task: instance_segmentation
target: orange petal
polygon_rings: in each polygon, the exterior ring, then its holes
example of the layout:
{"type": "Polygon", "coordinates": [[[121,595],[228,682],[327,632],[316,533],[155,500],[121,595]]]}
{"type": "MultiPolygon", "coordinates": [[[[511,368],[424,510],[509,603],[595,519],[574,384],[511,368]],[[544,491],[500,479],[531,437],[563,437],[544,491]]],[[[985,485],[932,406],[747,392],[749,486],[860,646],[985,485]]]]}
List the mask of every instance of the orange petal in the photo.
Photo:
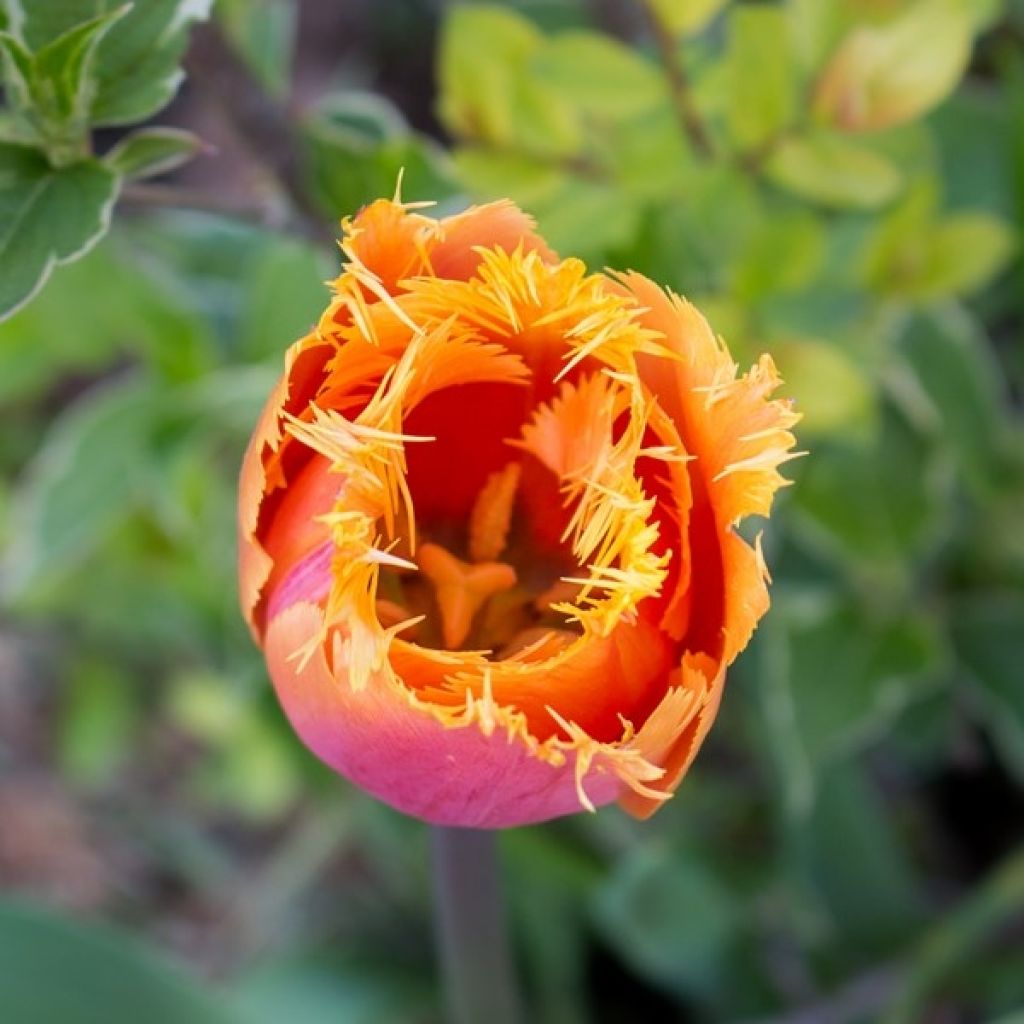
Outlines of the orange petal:
{"type": "Polygon", "coordinates": [[[443,219],[440,223],[440,237],[430,250],[430,264],[434,275],[440,278],[466,280],[474,274],[482,257],[473,249],[479,246],[511,252],[521,245],[526,252],[536,251],[545,262],[555,262],[557,257],[536,232],[534,219],[507,200],[500,200],[488,204],[472,207],[462,213],[443,219]]]}
{"type": "Polygon", "coordinates": [[[754,624],[768,607],[762,569],[756,553],[731,530],[734,524],[747,515],[767,515],[776,489],[786,484],[777,467],[793,456],[794,437],[790,430],[799,418],[788,401],[768,399],[780,382],[768,355],[741,377],[702,315],[690,304],[665,292],[639,274],[621,275],[623,287],[638,301],[642,323],[664,334],[666,347],[681,358],[667,359],[646,355],[637,357],[641,376],[679,431],[685,450],[694,457],[689,467],[694,489],[693,531],[699,532],[692,542],[694,586],[699,586],[703,617],[698,624],[699,644],[690,633],[686,645],[717,653],[727,665],[746,643],[754,624]],[[708,590],[715,585],[720,589],[721,612],[716,615],[708,590]]]}
{"type": "Polygon", "coordinates": [[[364,207],[351,221],[342,222],[346,237],[342,242],[362,264],[378,277],[386,289],[394,294],[398,289],[398,282],[423,271],[426,266],[424,255],[430,240],[436,229],[436,221],[418,214],[408,212],[402,204],[386,199],[379,199],[364,207]]]}
{"type": "Polygon", "coordinates": [[[635,817],[647,818],[658,809],[663,801],[657,797],[670,795],[678,786],[695,757],[717,714],[724,686],[724,667],[716,672],[712,659],[687,655],[682,664],[680,685],[672,688],[651,715],[630,745],[648,761],[664,770],[661,778],[647,782],[645,788],[654,793],[626,792],[619,800],[619,805],[635,817]]]}
{"type": "Polygon", "coordinates": [[[311,334],[294,343],[285,354],[285,370],[265,404],[244,456],[240,475],[238,517],[238,555],[241,605],[247,622],[255,635],[258,628],[256,610],[273,568],[273,560],[257,534],[262,503],[270,488],[281,482],[274,477],[280,470],[279,463],[268,472],[268,464],[278,456],[285,439],[282,423],[282,412],[306,405],[322,379],[322,370],[327,351],[317,335],[311,334]]]}
{"type": "MultiPolygon", "coordinates": [[[[598,742],[615,743],[625,734],[623,719],[643,723],[664,693],[673,664],[676,645],[642,617],[633,622],[622,622],[607,636],[578,637],[572,645],[556,644],[557,653],[545,660],[524,662],[515,658],[488,664],[488,684],[492,697],[499,706],[513,707],[523,714],[533,736],[541,740],[559,734],[561,728],[551,712],[572,723],[598,742]]],[[[403,678],[425,698],[440,704],[459,704],[467,691],[478,697],[483,693],[483,679],[479,667],[457,675],[421,675],[419,662],[409,657],[402,663],[403,678]]]]}

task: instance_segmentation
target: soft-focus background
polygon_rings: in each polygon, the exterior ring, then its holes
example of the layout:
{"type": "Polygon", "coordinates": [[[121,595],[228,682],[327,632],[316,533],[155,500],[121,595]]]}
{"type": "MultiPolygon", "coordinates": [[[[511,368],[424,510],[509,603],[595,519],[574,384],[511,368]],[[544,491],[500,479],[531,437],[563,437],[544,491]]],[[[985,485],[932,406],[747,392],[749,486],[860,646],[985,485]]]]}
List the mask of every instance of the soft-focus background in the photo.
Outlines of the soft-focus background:
{"type": "Polygon", "coordinates": [[[100,0],[8,1],[1,14],[6,106],[0,117],[0,295],[7,310],[30,295],[55,259],[66,263],[0,329],[0,886],[0,1020],[423,1024],[438,1020],[425,828],[377,805],[322,769],[287,730],[234,603],[234,487],[242,447],[287,344],[315,320],[336,267],[336,220],[404,180],[405,199],[437,199],[441,212],[506,194],[535,214],[553,246],[597,266],[634,267],[697,301],[742,364],[769,349],[803,412],[801,459],[763,539],[775,580],[772,612],[730,678],[720,720],[679,795],[648,824],[607,810],[501,836],[516,947],[534,1022],[1004,1022],[1024,1020],[1024,276],[1024,3],[993,0],[527,0],[489,5],[420,0],[217,0],[211,21],[186,34],[204,0],[140,0],[119,19],[60,34],[111,5],[100,0]],[[116,1006],[80,994],[117,990],[116,1006]],[[120,192],[108,233],[105,206],[120,192]]]}

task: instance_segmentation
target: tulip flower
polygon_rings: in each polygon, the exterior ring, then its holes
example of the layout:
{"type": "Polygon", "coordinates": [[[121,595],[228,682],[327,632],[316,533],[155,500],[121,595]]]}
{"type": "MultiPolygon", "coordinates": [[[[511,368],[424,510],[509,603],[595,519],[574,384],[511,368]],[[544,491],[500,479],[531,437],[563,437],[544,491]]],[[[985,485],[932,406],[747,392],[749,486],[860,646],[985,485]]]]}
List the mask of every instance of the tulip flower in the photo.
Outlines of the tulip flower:
{"type": "Polygon", "coordinates": [[[243,463],[239,513],[241,602],[285,712],[304,743],[328,765],[388,804],[431,823],[492,828],[535,822],[616,801],[640,818],[654,812],[678,786],[716,716],[726,672],[769,605],[762,552],[734,530],[744,516],[767,515],[794,443],[790,403],[770,398],[780,381],[768,355],[742,375],[696,308],[637,273],[590,274],[577,258],[558,259],[521,211],[505,200],[439,220],[397,200],[377,200],[344,224],[343,267],[320,323],[286,352],[283,374],[264,408],[243,463]]]}

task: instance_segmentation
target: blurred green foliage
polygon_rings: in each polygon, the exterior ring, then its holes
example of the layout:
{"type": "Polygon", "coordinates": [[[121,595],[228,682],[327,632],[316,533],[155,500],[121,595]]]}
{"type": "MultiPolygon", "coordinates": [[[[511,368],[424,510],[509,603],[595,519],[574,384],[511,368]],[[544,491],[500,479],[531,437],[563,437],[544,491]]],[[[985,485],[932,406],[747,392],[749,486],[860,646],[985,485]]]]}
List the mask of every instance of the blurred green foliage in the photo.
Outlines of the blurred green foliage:
{"type": "MultiPolygon", "coordinates": [[[[1024,957],[1011,940],[1024,912],[1024,416],[1024,307],[1019,243],[1024,211],[1024,5],[986,0],[711,0],[607,5],[569,0],[450,4],[438,24],[436,106],[448,145],[423,133],[364,75],[335,76],[293,116],[304,199],[330,221],[393,189],[403,167],[405,198],[438,200],[443,209],[507,194],[535,215],[553,247],[599,266],[634,267],[695,300],[742,364],[769,350],[805,417],[798,432],[809,451],[764,538],[775,580],[772,612],[732,675],[720,723],[676,800],[645,825],[610,810],[504,836],[511,909],[536,1022],[780,1019],[809,1006],[807,1020],[1007,1020],[1024,1002],[1024,957]]],[[[4,641],[26,657],[50,700],[41,738],[29,753],[0,733],[0,765],[53,773],[109,832],[132,831],[145,859],[229,923],[216,935],[221,961],[201,947],[190,959],[222,981],[219,996],[167,995],[168,1019],[429,1021],[436,1018],[421,830],[324,775],[286,730],[234,604],[234,482],[242,448],[287,344],[316,320],[336,258],[307,240],[219,215],[172,210],[108,217],[127,180],[167,173],[205,149],[192,131],[148,124],[175,92],[189,25],[209,12],[195,1],[5,3],[0,20],[6,106],[0,114],[0,303],[20,307],[59,263],[70,263],[0,328],[0,540],[3,544],[4,641]],[[148,123],[110,140],[97,127],[148,123]]],[[[171,984],[145,953],[16,908],[0,912],[0,949],[61,962],[98,987],[107,971],[154,994],[171,984]]],[[[302,61],[301,4],[218,0],[217,25],[270,103],[283,100],[302,61]]],[[[100,911],[163,940],[159,898],[114,885],[100,911]]],[[[391,11],[408,54],[422,47],[413,0],[391,11]]]]}
{"type": "Polygon", "coordinates": [[[20,0],[4,0],[0,25],[0,60],[6,104],[0,111],[0,220],[4,223],[0,254],[0,320],[27,301],[45,281],[54,265],[79,258],[101,238],[109,226],[111,208],[124,178],[140,176],[196,149],[190,133],[164,134],[159,149],[128,137],[102,161],[93,155],[90,136],[94,127],[131,124],[149,119],[171,100],[182,78],[179,63],[186,46],[188,25],[207,16],[212,0],[156,0],[113,7],[104,0],[82,0],[71,3],[24,3],[20,0]]]}

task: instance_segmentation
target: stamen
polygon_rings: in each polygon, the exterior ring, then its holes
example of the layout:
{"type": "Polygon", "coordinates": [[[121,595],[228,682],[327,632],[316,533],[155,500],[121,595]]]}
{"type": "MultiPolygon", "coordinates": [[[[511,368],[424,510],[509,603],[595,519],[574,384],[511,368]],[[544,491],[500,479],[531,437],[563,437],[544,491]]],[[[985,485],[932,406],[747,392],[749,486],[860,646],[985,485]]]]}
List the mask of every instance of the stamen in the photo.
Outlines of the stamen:
{"type": "Polygon", "coordinates": [[[474,503],[469,520],[469,551],[471,559],[476,563],[494,561],[505,549],[515,497],[521,473],[520,463],[512,462],[488,476],[474,503]]]}

